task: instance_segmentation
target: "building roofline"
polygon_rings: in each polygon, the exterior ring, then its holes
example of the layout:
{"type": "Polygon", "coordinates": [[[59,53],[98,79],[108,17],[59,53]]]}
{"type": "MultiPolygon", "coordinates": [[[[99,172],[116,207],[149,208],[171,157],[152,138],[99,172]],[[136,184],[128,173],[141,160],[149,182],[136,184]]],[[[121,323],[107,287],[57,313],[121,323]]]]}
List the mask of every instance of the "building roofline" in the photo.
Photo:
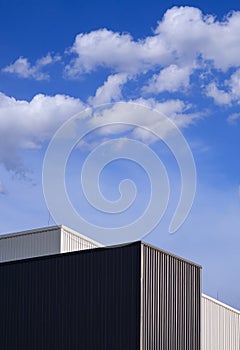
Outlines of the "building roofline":
{"type": "Polygon", "coordinates": [[[58,230],[62,230],[62,229],[71,234],[79,238],[85,239],[84,240],[94,244],[99,247],[100,247],[104,246],[99,242],[95,241],[92,239],[68,227],[64,225],[54,225],[56,226],[51,226],[33,229],[4,234],[0,234],[0,240],[3,239],[8,239],[14,237],[22,236],[44,232],[48,232],[58,230]]]}
{"type": "Polygon", "coordinates": [[[60,225],[56,225],[54,226],[44,227],[40,228],[32,229],[21,231],[10,233],[12,232],[5,234],[0,234],[0,240],[3,239],[19,236],[29,235],[30,234],[34,234],[42,232],[53,231],[59,229],[61,229],[62,226],[60,225]]]}
{"type": "Polygon", "coordinates": [[[72,229],[64,225],[60,225],[61,228],[66,231],[73,235],[74,235],[79,238],[79,237],[89,242],[94,244],[99,247],[105,247],[101,243],[94,240],[83,234],[79,233],[79,232],[72,229]]]}
{"type": "Polygon", "coordinates": [[[142,241],[140,242],[145,246],[149,247],[161,252],[162,253],[170,256],[175,258],[176,259],[189,264],[192,265],[199,267],[201,270],[202,268],[203,267],[199,264],[187,259],[170,252],[162,249],[146,242],[142,241]]]}
{"type": "Polygon", "coordinates": [[[216,304],[225,308],[239,315],[240,315],[240,310],[238,310],[218,300],[203,293],[202,296],[202,297],[211,301],[216,304]]]}
{"type": "MultiPolygon", "coordinates": [[[[16,232],[14,233],[0,234],[0,240],[3,239],[8,239],[14,237],[22,236],[31,234],[35,234],[43,232],[54,231],[58,229],[63,230],[64,230],[77,237],[85,240],[92,243],[98,247],[99,248],[112,248],[130,245],[136,243],[140,243],[145,246],[156,250],[164,254],[174,257],[174,258],[186,263],[202,268],[202,266],[194,262],[167,251],[148,243],[143,241],[136,241],[119,244],[115,245],[105,246],[103,245],[99,242],[95,241],[88,237],[64,225],[54,225],[56,226],[52,226],[23,231],[16,232]]],[[[94,249],[96,248],[91,248],[94,249]]]]}

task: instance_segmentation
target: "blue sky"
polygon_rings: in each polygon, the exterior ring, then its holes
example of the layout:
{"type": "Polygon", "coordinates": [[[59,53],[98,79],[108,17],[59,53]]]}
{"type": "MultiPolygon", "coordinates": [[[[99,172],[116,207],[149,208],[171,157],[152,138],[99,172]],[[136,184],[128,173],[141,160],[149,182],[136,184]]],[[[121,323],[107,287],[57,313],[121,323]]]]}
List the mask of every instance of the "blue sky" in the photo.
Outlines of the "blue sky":
{"type": "MultiPolygon", "coordinates": [[[[149,242],[199,263],[203,265],[203,286],[204,292],[240,309],[240,257],[240,165],[239,161],[240,135],[240,38],[240,11],[234,0],[222,3],[202,1],[129,2],[125,1],[89,1],[85,3],[77,1],[17,1],[2,0],[0,4],[0,25],[1,29],[0,50],[0,205],[1,214],[0,234],[48,225],[49,217],[42,190],[42,165],[47,146],[57,129],[71,116],[89,106],[118,101],[131,101],[155,108],[174,120],[183,133],[191,148],[195,160],[197,172],[197,190],[195,199],[189,218],[175,235],[169,235],[168,228],[180,191],[179,171],[170,152],[160,143],[149,142],[143,138],[156,152],[165,164],[168,171],[172,190],[166,215],[157,228],[144,239],[149,242]]],[[[139,199],[126,217],[120,216],[117,222],[121,224],[138,217],[149,197],[148,179],[138,166],[123,160],[104,171],[100,180],[103,193],[110,199],[117,199],[118,182],[126,176],[136,181],[139,199]]],[[[79,184],[82,163],[89,152],[99,140],[113,137],[111,133],[102,131],[101,137],[96,134],[75,150],[69,160],[66,182],[70,197],[78,210],[95,223],[111,225],[113,221],[112,215],[99,215],[85,204],[79,184]]]]}

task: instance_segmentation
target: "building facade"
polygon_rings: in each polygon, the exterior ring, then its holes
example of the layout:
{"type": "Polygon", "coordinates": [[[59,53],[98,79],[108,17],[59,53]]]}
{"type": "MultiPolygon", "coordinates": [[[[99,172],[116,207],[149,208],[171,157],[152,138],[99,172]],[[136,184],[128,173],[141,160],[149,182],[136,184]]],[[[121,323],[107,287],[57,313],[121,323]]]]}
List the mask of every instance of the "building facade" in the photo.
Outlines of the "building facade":
{"type": "Polygon", "coordinates": [[[90,239],[65,226],[61,225],[20,232],[11,234],[0,235],[0,262],[23,259],[32,257],[55,254],[79,250],[95,248],[103,245],[90,239]]]}
{"type": "Polygon", "coordinates": [[[130,244],[105,248],[98,248],[62,254],[42,256],[15,261],[1,262],[0,267],[0,349],[9,350],[66,350],[71,349],[102,350],[200,350],[200,316],[201,294],[201,267],[141,242],[137,242],[130,244]]]}
{"type": "Polygon", "coordinates": [[[201,266],[142,242],[137,242],[111,247],[105,247],[64,226],[56,226],[0,236],[0,349],[9,350],[73,350],[77,349],[92,350],[234,350],[240,350],[240,312],[220,302],[201,293],[201,266]]]}

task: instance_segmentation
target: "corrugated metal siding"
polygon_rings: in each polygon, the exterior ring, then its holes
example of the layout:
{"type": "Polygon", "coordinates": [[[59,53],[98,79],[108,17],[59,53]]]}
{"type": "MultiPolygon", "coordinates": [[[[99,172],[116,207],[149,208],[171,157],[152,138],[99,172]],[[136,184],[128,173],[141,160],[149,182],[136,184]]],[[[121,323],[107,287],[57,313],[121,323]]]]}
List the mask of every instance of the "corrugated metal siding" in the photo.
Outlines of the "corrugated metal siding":
{"type": "Polygon", "coordinates": [[[66,228],[62,228],[61,241],[61,252],[68,252],[81,250],[90,249],[98,247],[102,246],[101,245],[97,243],[92,241],[86,237],[83,236],[76,233],[74,233],[66,228]]]}
{"type": "Polygon", "coordinates": [[[5,235],[0,235],[0,262],[6,261],[19,260],[39,256],[48,255],[80,250],[90,249],[102,246],[102,245],[64,226],[54,226],[45,228],[5,235]]]}
{"type": "Polygon", "coordinates": [[[103,248],[63,254],[0,264],[0,349],[5,350],[127,350],[136,350],[140,348],[139,308],[140,304],[140,279],[141,243],[136,243],[114,248],[103,248]]]}
{"type": "Polygon", "coordinates": [[[16,260],[38,256],[53,254],[56,254],[60,252],[60,239],[61,229],[58,227],[52,228],[35,231],[30,231],[18,234],[0,236],[0,262],[7,261],[16,260]]]}
{"type": "Polygon", "coordinates": [[[183,260],[147,245],[142,244],[142,276],[141,317],[141,350],[200,350],[200,320],[201,298],[201,267],[183,260]]]}
{"type": "Polygon", "coordinates": [[[202,350],[240,350],[240,312],[229,307],[207,296],[203,295],[202,298],[202,350]]]}

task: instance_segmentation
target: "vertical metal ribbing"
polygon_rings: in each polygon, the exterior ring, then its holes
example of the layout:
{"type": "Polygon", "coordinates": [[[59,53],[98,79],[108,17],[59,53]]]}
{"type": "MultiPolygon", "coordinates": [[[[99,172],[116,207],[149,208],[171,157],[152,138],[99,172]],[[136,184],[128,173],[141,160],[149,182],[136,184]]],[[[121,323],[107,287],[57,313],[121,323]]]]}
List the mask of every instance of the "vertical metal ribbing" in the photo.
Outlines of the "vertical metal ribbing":
{"type": "Polygon", "coordinates": [[[205,295],[203,295],[202,298],[202,350],[240,350],[240,312],[216,300],[205,295]]]}
{"type": "Polygon", "coordinates": [[[0,350],[82,350],[140,350],[140,332],[139,328],[140,312],[140,278],[141,242],[117,247],[95,249],[10,262],[0,264],[0,350]]]}
{"type": "Polygon", "coordinates": [[[141,350],[200,350],[200,311],[199,307],[201,298],[201,267],[191,263],[143,243],[142,256],[143,263],[142,272],[142,282],[141,303],[143,312],[142,323],[142,342],[143,346],[141,350]]]}

